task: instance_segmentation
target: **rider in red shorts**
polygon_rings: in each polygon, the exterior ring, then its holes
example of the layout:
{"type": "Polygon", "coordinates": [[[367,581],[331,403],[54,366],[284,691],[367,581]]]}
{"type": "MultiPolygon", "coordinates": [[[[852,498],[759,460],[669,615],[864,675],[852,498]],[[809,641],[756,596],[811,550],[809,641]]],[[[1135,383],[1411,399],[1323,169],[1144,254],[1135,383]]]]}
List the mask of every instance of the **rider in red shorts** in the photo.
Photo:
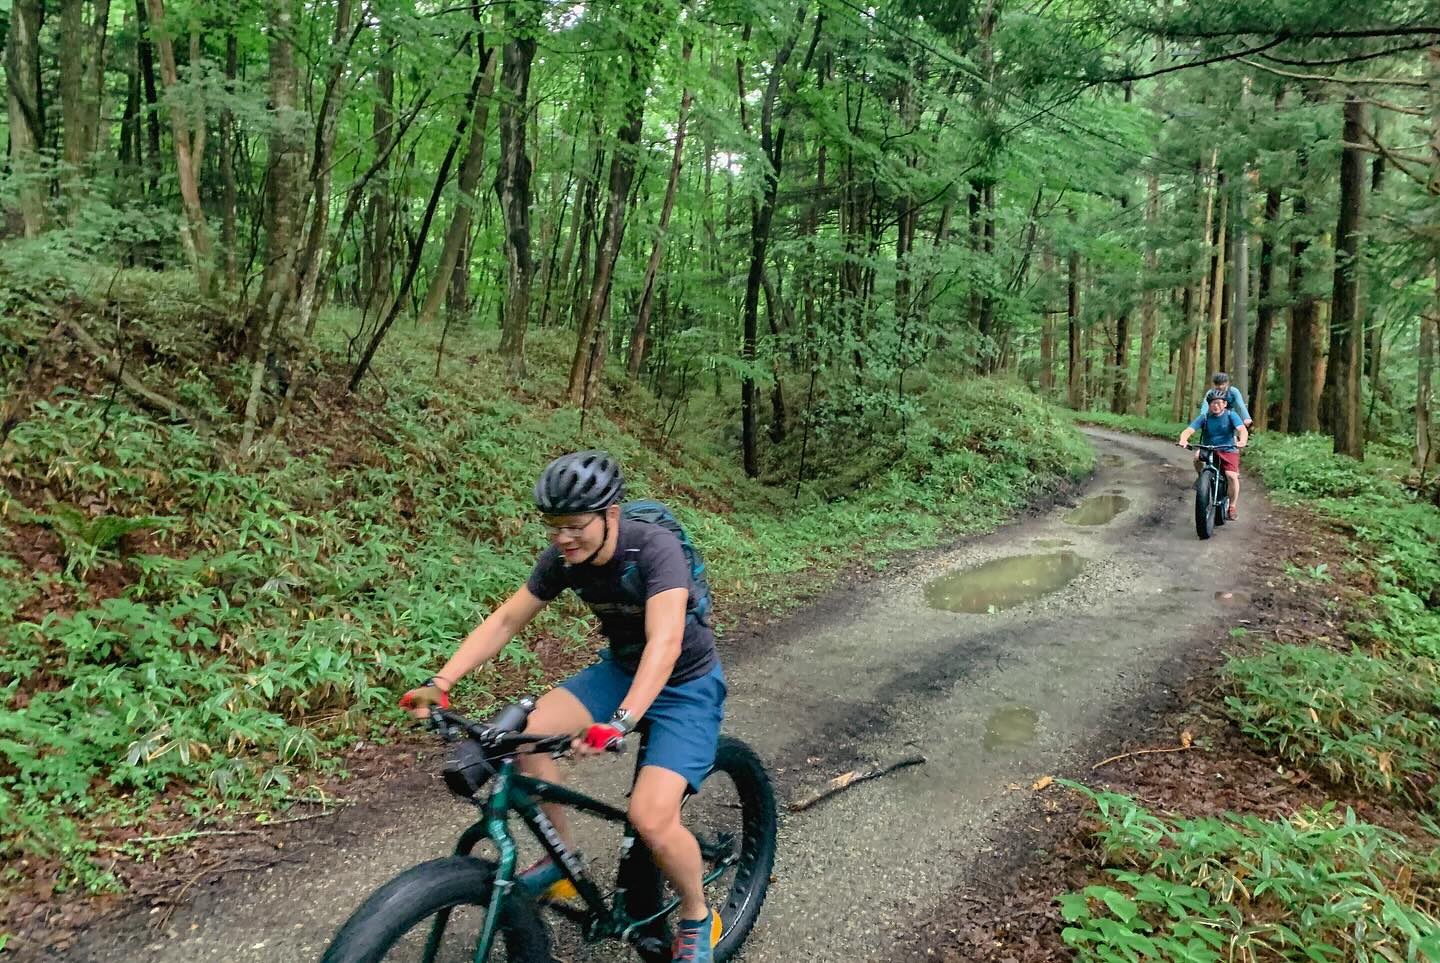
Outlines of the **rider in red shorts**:
{"type": "MultiPolygon", "coordinates": [[[[1227,478],[1229,500],[1228,519],[1235,520],[1238,514],[1237,506],[1240,489],[1239,462],[1239,450],[1248,443],[1248,431],[1241,417],[1228,409],[1227,397],[1217,392],[1211,392],[1207,400],[1207,411],[1193,421],[1180,435],[1178,443],[1181,447],[1188,447],[1188,441],[1197,430],[1201,432],[1202,444],[1221,449],[1216,453],[1227,478]]],[[[1202,468],[1198,451],[1195,463],[1197,474],[1202,468]]]]}

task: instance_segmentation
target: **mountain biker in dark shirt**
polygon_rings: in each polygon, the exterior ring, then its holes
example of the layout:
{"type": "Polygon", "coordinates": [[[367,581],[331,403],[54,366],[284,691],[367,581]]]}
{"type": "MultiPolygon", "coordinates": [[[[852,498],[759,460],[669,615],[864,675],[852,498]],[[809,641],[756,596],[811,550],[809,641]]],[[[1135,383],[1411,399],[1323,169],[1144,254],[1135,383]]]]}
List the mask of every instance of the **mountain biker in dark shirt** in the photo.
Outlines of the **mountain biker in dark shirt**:
{"type": "MultiPolygon", "coordinates": [[[[1192,422],[1180,435],[1178,443],[1181,447],[1188,447],[1189,440],[1196,431],[1202,432],[1202,444],[1222,449],[1216,453],[1227,479],[1229,503],[1227,517],[1232,520],[1238,518],[1238,499],[1240,488],[1240,459],[1238,450],[1248,444],[1248,431],[1241,417],[1228,409],[1224,396],[1215,395],[1209,398],[1206,412],[1192,422]]],[[[1201,453],[1197,451],[1195,461],[1197,475],[1202,468],[1201,453]]]]}
{"type": "MultiPolygon", "coordinates": [[[[551,543],[539,557],[527,582],[469,634],[454,655],[428,683],[402,696],[401,706],[423,718],[431,705],[449,706],[447,693],[466,672],[491,659],[551,601],[570,588],[596,613],[609,646],[596,663],[542,696],[530,715],[527,730],[542,733],[579,732],[573,747],[581,756],[597,753],[635,729],[643,716],[650,729],[628,810],[631,821],[682,901],[673,959],[690,963],[710,963],[721,932],[719,918],[705,903],[700,849],[695,838],[680,822],[681,803],[688,789],[697,789],[714,761],[727,690],[708,623],[688,614],[696,587],[679,539],[664,526],[622,517],[623,477],[618,463],[605,452],[585,451],[556,458],[544,470],[533,493],[551,543]]],[[[563,899],[575,895],[573,886],[548,856],[520,874],[517,882],[542,898],[563,899]]],[[[518,764],[527,774],[553,783],[559,780],[558,764],[546,755],[522,755],[518,764]]],[[[546,804],[545,813],[568,845],[572,839],[564,808],[546,804]]]]}

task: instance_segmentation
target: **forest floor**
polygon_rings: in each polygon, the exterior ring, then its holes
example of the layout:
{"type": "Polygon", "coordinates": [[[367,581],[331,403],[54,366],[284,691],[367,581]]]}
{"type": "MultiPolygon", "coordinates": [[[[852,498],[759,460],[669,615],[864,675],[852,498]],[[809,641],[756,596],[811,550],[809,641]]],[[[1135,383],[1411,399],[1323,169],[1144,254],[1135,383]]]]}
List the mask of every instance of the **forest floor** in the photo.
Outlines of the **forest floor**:
{"type": "MultiPolygon", "coordinates": [[[[1178,746],[1188,730],[1196,749],[1115,762],[1099,772],[1150,801],[1186,792],[1214,807],[1293,794],[1301,779],[1245,752],[1220,722],[1191,710],[1236,627],[1325,618],[1283,587],[1281,545],[1324,551],[1250,487],[1240,521],[1203,543],[1193,533],[1189,456],[1163,443],[1091,429],[1100,458],[1096,473],[1075,498],[1114,496],[1121,513],[1101,525],[1070,524],[1063,505],[949,549],[912,554],[863,586],[843,586],[769,630],[730,638],[721,650],[731,684],[726,728],[755,745],[772,769],[783,802],[844,772],[919,751],[928,759],[784,819],[774,885],[744,960],[819,960],[974,959],[1044,959],[1061,950],[1054,896],[1078,871],[1078,798],[1046,777],[1094,778],[1094,763],[1129,748],[1178,746]],[[1042,576],[1071,561],[1084,561],[1078,578],[1034,600],[985,614],[954,614],[925,604],[928,581],[986,561],[1026,553],[1048,556],[1042,576]]],[[[314,960],[337,927],[373,888],[409,864],[447,852],[472,814],[436,784],[436,754],[412,744],[375,753],[369,768],[378,775],[350,786],[342,812],[262,836],[238,837],[230,859],[48,954],[52,960],[314,960]]],[[[577,778],[588,789],[619,796],[626,766],[591,762],[577,778]]],[[[582,957],[559,933],[561,958],[582,957]]],[[[584,847],[594,854],[614,848],[602,842],[584,847]]]]}

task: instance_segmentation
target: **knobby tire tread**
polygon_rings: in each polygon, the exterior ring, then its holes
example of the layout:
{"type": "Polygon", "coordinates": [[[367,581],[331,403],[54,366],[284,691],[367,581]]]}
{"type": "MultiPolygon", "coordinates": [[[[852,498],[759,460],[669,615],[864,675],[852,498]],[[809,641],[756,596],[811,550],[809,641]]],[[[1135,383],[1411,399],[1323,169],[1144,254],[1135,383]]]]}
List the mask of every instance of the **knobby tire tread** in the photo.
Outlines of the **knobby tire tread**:
{"type": "Polygon", "coordinates": [[[1196,495],[1195,518],[1197,536],[1202,540],[1208,539],[1213,535],[1214,523],[1214,513],[1212,503],[1212,488],[1208,473],[1202,472],[1196,483],[1196,495]]]}
{"type": "Polygon", "coordinates": [[[755,925],[765,900],[776,853],[778,821],[777,805],[768,773],[762,761],[752,748],[738,739],[722,737],[719,743],[714,769],[728,773],[734,781],[740,799],[744,829],[741,858],[725,908],[738,906],[738,912],[729,920],[715,949],[715,960],[720,963],[734,957],[755,925]]]}
{"type": "MultiPolygon", "coordinates": [[[[443,909],[468,905],[487,906],[493,887],[495,867],[491,862],[468,856],[451,856],[422,863],[398,875],[372,894],[340,928],[321,963],[379,963],[402,935],[443,909]]],[[[511,963],[552,963],[549,935],[532,901],[516,887],[504,903],[499,924],[501,938],[491,959],[511,963]]]]}

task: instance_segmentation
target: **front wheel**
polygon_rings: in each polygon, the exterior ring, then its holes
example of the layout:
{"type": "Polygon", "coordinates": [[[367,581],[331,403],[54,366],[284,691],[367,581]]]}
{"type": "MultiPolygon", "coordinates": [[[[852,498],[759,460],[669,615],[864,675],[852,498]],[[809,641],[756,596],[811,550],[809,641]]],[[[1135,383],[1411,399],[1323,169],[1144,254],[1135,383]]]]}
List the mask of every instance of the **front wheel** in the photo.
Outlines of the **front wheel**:
{"type": "MultiPolygon", "coordinates": [[[[402,873],[376,891],[340,928],[321,963],[453,963],[472,961],[494,887],[494,863],[468,856],[454,856],[425,862],[402,873]]],[[[495,963],[549,963],[552,959],[548,935],[531,900],[515,887],[503,902],[499,922],[500,937],[486,959],[495,963]]]]}
{"type": "Polygon", "coordinates": [[[1215,523],[1215,506],[1213,502],[1213,484],[1209,472],[1205,471],[1197,478],[1196,485],[1195,524],[1198,537],[1202,540],[1208,539],[1213,535],[1215,523]]]}

